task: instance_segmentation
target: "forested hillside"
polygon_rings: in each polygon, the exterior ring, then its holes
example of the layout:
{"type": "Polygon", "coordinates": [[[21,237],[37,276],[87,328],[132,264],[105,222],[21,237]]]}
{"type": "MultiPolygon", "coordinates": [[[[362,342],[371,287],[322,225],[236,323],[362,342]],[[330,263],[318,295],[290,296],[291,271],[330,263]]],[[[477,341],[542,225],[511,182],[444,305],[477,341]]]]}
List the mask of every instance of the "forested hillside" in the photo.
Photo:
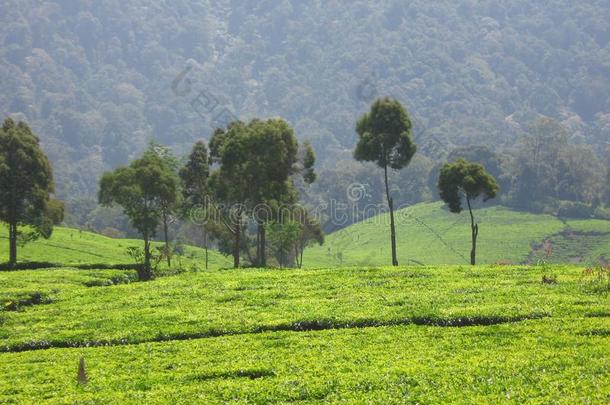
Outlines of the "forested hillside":
{"type": "MultiPolygon", "coordinates": [[[[424,200],[435,195],[427,176],[456,146],[481,144],[510,151],[534,120],[544,115],[563,125],[569,144],[591,146],[564,158],[565,165],[577,158],[589,162],[592,149],[601,159],[610,131],[610,8],[604,0],[568,1],[493,0],[391,1],[315,1],[311,0],[221,1],[64,0],[60,1],[3,0],[0,21],[0,112],[30,122],[54,165],[58,197],[67,201],[71,221],[108,224],[94,209],[99,175],[105,170],[125,164],[143,150],[151,139],[172,146],[178,155],[186,154],[195,139],[210,138],[213,128],[229,116],[242,118],[281,116],[293,124],[299,139],[310,139],[318,155],[319,183],[310,192],[310,202],[329,198],[334,194],[343,199],[348,181],[371,185],[373,201],[381,188],[377,174],[352,161],[356,119],[378,95],[391,95],[405,104],[413,120],[418,153],[411,166],[395,179],[395,191],[401,204],[424,200]]],[[[556,178],[553,198],[593,202],[602,191],[562,190],[567,180],[556,178]]],[[[597,165],[579,174],[584,177],[600,171],[597,165]]],[[[526,185],[511,193],[529,195],[526,185]]]]}

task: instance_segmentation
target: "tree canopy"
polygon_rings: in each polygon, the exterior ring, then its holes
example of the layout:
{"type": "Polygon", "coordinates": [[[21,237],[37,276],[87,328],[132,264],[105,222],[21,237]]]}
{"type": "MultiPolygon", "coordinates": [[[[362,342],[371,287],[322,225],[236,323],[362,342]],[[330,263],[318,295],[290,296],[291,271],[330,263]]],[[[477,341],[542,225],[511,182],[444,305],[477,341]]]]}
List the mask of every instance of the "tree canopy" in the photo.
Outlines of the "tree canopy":
{"type": "Polygon", "coordinates": [[[17,244],[19,240],[24,243],[42,236],[46,238],[50,237],[53,229],[53,225],[63,221],[63,204],[52,198],[54,187],[52,168],[46,156],[40,148],[39,139],[24,122],[15,123],[12,119],[8,118],[4,122],[0,131],[0,221],[5,222],[9,227],[10,254],[9,262],[14,265],[17,259],[17,244]],[[24,231],[18,230],[23,226],[28,226],[30,230],[24,231]]]}
{"type": "Polygon", "coordinates": [[[378,99],[373,104],[369,112],[364,114],[357,122],[356,129],[359,139],[354,152],[355,159],[361,161],[372,161],[384,170],[384,181],[387,201],[390,213],[392,262],[394,266],[398,265],[397,257],[393,198],[391,197],[388,176],[388,167],[395,170],[402,169],[408,165],[415,153],[417,148],[411,137],[412,124],[408,115],[403,106],[396,100],[387,97],[378,99]]]}
{"type": "Polygon", "coordinates": [[[476,250],[477,240],[479,233],[479,227],[475,220],[473,212],[472,204],[477,198],[481,197],[484,201],[494,198],[499,190],[499,187],[496,181],[485,169],[481,164],[469,162],[463,159],[458,159],[457,161],[445,164],[441,169],[438,184],[441,198],[448,206],[451,212],[456,213],[462,212],[463,208],[463,202],[465,199],[471,220],[471,236],[472,240],[471,259],[471,264],[476,265],[476,250]]]}
{"type": "Polygon", "coordinates": [[[495,197],[500,189],[496,181],[485,169],[482,165],[469,162],[463,159],[459,159],[455,162],[446,164],[441,169],[438,185],[441,199],[446,202],[451,212],[460,213],[463,209],[463,203],[465,199],[469,204],[481,196],[484,202],[495,197]]]}
{"type": "Polygon", "coordinates": [[[148,151],[140,158],[135,160],[128,166],[118,168],[103,175],[100,182],[99,197],[99,202],[104,205],[118,204],[122,207],[125,213],[129,218],[132,226],[140,232],[144,240],[144,262],[140,272],[140,278],[146,280],[153,277],[150,265],[150,240],[155,236],[163,214],[163,208],[176,200],[178,187],[175,175],[165,161],[155,153],[148,151]]]}

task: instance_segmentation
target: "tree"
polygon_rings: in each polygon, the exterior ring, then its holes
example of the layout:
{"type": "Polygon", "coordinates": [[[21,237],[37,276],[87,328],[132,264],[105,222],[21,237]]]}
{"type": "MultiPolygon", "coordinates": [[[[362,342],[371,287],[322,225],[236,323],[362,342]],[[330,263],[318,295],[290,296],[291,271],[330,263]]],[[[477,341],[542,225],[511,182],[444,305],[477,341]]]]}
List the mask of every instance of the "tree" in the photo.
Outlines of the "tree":
{"type": "MultiPolygon", "coordinates": [[[[167,261],[168,267],[171,267],[171,260],[172,252],[170,248],[169,237],[169,225],[172,215],[174,215],[180,204],[178,198],[164,201],[161,208],[164,240],[164,254],[167,261]]],[[[178,176],[179,165],[179,161],[174,155],[169,147],[159,144],[153,140],[149,144],[148,151],[155,154],[162,160],[175,176],[178,176]]],[[[175,182],[178,183],[177,177],[175,182]]]]}
{"type": "Polygon", "coordinates": [[[210,154],[213,163],[219,164],[219,168],[211,173],[209,179],[210,190],[213,197],[213,207],[223,225],[213,227],[215,235],[220,241],[222,245],[226,245],[226,237],[227,233],[232,240],[232,251],[235,269],[240,266],[240,254],[242,246],[243,217],[245,213],[245,204],[250,197],[248,179],[247,175],[248,171],[245,165],[249,152],[247,143],[248,129],[244,123],[237,121],[228,125],[226,129],[216,129],[210,141],[210,154]]]}
{"type": "Polygon", "coordinates": [[[0,131],[0,221],[5,222],[9,228],[9,263],[14,266],[17,261],[17,248],[18,242],[24,244],[41,236],[47,239],[51,236],[54,224],[60,223],[63,219],[64,204],[51,198],[54,188],[52,169],[48,159],[41,149],[38,138],[24,122],[15,123],[12,119],[6,118],[0,131]],[[22,226],[27,226],[30,230],[23,232],[18,229],[22,226]]]}
{"type": "Polygon", "coordinates": [[[384,178],[386,197],[390,212],[390,222],[392,257],[393,266],[398,266],[396,247],[396,241],[393,200],[390,194],[388,178],[388,167],[394,170],[400,170],[409,164],[416,151],[416,146],[411,137],[412,124],[406,111],[398,101],[390,98],[381,98],[374,102],[369,112],[363,115],[358,122],[356,128],[359,138],[354,154],[355,159],[359,161],[373,161],[384,170],[384,178]]]}
{"type": "MultiPolygon", "coordinates": [[[[294,183],[296,175],[302,175],[305,184],[313,182],[316,177],[314,170],[315,155],[310,145],[306,143],[300,149],[292,128],[283,119],[274,119],[264,120],[254,119],[247,124],[236,122],[228,126],[226,130],[217,130],[210,141],[210,156],[220,167],[211,174],[209,183],[216,200],[222,203],[226,227],[233,238],[234,266],[239,266],[239,250],[245,249],[252,263],[262,267],[266,266],[266,225],[274,220],[281,210],[296,203],[298,196],[294,183]],[[251,255],[243,221],[251,212],[256,223],[256,258],[251,255]]],[[[221,236],[227,233],[215,227],[216,235],[221,236]]]]}
{"type": "Polygon", "coordinates": [[[101,178],[98,198],[101,205],[108,205],[117,204],[121,206],[128,217],[133,227],[142,234],[144,241],[144,262],[138,271],[140,280],[149,280],[153,278],[150,262],[151,257],[150,248],[151,239],[155,236],[162,217],[163,207],[177,199],[177,184],[175,176],[172,171],[167,165],[157,154],[147,151],[142,157],[134,161],[128,167],[121,167],[106,173],[101,178]]]}
{"type": "MultiPolygon", "coordinates": [[[[256,264],[261,267],[266,267],[267,263],[266,248],[266,226],[284,206],[294,203],[297,197],[290,177],[298,172],[299,152],[299,146],[292,128],[283,119],[270,119],[268,120],[254,120],[249,123],[246,141],[249,153],[244,158],[244,167],[248,185],[250,189],[248,205],[253,211],[254,218],[257,225],[256,248],[256,264]]],[[[314,162],[310,162],[309,170],[311,170],[316,157],[312,157],[314,162]]]]}
{"type": "Polygon", "coordinates": [[[445,164],[441,169],[438,184],[441,199],[448,205],[451,212],[455,213],[459,213],[463,210],[462,201],[465,198],[470,215],[471,221],[471,234],[472,238],[471,261],[472,266],[476,264],[476,246],[479,228],[475,222],[472,210],[472,202],[481,196],[484,202],[495,197],[499,190],[497,182],[485,169],[482,165],[469,162],[463,159],[460,159],[455,162],[445,164]]]}
{"type": "MultiPolygon", "coordinates": [[[[204,141],[198,141],[194,145],[186,163],[181,169],[179,173],[182,185],[183,203],[184,208],[189,211],[195,209],[202,209],[207,212],[208,206],[209,189],[208,182],[210,171],[210,165],[207,146],[204,141]]],[[[208,270],[208,232],[205,228],[205,224],[203,224],[203,230],[205,254],[205,269],[208,270]]]]}
{"type": "Polygon", "coordinates": [[[295,256],[295,260],[298,268],[301,268],[303,264],[303,255],[305,248],[315,243],[322,245],[324,242],[324,233],[318,220],[311,215],[304,207],[298,206],[294,210],[294,214],[296,215],[299,225],[299,230],[297,239],[294,245],[295,256]]]}
{"type": "Polygon", "coordinates": [[[301,231],[301,226],[298,221],[291,220],[287,220],[282,222],[276,221],[269,223],[267,226],[270,232],[270,238],[274,253],[280,267],[281,268],[289,266],[292,259],[290,256],[293,252],[293,248],[298,242],[301,231]]]}

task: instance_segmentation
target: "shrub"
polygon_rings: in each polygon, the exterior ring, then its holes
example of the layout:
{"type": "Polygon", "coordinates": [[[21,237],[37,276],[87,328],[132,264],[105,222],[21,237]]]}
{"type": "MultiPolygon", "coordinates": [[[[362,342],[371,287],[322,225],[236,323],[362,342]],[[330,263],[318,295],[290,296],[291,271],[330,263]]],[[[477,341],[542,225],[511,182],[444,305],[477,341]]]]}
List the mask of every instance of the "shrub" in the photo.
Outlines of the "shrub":
{"type": "Polygon", "coordinates": [[[13,265],[9,263],[0,263],[0,271],[6,271],[27,270],[32,270],[50,268],[61,267],[62,265],[54,263],[48,262],[21,262],[13,265]]]}
{"type": "Polygon", "coordinates": [[[559,205],[557,213],[558,217],[569,218],[582,219],[586,219],[590,218],[594,216],[595,209],[589,205],[581,202],[562,201],[559,205]]]}
{"type": "Polygon", "coordinates": [[[594,291],[599,292],[610,292],[610,264],[601,264],[596,266],[585,269],[582,274],[582,278],[589,281],[592,286],[594,291]]]}

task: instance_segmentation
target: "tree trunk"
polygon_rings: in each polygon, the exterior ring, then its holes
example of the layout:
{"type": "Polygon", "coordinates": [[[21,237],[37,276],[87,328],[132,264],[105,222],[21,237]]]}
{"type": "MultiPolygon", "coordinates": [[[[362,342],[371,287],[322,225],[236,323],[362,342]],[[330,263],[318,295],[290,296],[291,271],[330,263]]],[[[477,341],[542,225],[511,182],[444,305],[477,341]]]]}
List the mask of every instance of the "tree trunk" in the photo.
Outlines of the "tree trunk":
{"type": "Polygon", "coordinates": [[[207,272],[208,268],[209,259],[208,254],[208,235],[206,230],[204,228],[204,239],[205,257],[205,269],[207,272]]]}
{"type": "Polygon", "coordinates": [[[164,235],[165,245],[165,251],[168,267],[169,268],[171,268],[171,255],[169,243],[168,232],[168,219],[167,214],[164,213],[163,218],[164,235]]]}
{"type": "Polygon", "coordinates": [[[260,224],[257,225],[256,245],[256,254],[255,265],[258,267],[262,267],[260,266],[261,260],[261,246],[260,237],[261,233],[260,228],[260,224]]]}
{"type": "Polygon", "coordinates": [[[10,266],[15,266],[17,262],[17,224],[9,224],[9,241],[10,247],[9,262],[10,266]]]}
{"type": "Polygon", "coordinates": [[[240,221],[239,218],[235,225],[234,242],[233,257],[234,255],[234,268],[239,268],[240,264],[240,258],[241,236],[240,221]]]}
{"type": "Polygon", "coordinates": [[[391,241],[392,257],[392,262],[393,266],[398,266],[397,254],[396,249],[396,241],[395,224],[393,206],[393,200],[390,195],[389,188],[388,176],[387,165],[384,165],[384,175],[386,194],[387,199],[390,212],[391,241]]]}
{"type": "Polygon", "coordinates": [[[144,263],[142,267],[139,272],[139,277],[141,281],[147,281],[152,279],[152,275],[150,261],[150,243],[148,235],[144,235],[144,263]]]}
{"type": "Polygon", "coordinates": [[[298,242],[294,245],[295,260],[298,268],[301,269],[302,267],[303,257],[303,253],[304,247],[298,242]]]}
{"type": "Polygon", "coordinates": [[[471,259],[471,265],[476,265],[476,246],[478,234],[478,224],[475,224],[472,210],[470,200],[467,195],[466,199],[468,206],[471,219],[471,236],[472,240],[471,259]]]}
{"type": "Polygon", "coordinates": [[[266,230],[264,224],[259,224],[260,230],[260,266],[263,267],[267,267],[266,246],[266,230]]]}

